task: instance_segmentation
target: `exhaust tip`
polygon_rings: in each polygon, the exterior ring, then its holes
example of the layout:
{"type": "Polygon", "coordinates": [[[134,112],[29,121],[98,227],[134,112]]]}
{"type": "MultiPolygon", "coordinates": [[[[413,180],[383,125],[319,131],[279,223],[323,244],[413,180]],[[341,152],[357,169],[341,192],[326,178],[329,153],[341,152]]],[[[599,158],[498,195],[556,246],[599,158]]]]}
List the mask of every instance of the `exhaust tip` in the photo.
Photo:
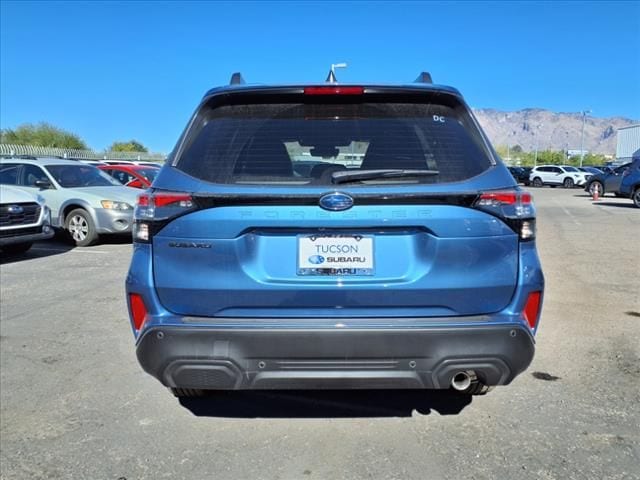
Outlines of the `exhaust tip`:
{"type": "Polygon", "coordinates": [[[452,388],[458,391],[463,391],[469,388],[473,382],[477,381],[477,377],[474,371],[470,370],[471,371],[461,371],[456,373],[451,380],[451,384],[452,388]]]}

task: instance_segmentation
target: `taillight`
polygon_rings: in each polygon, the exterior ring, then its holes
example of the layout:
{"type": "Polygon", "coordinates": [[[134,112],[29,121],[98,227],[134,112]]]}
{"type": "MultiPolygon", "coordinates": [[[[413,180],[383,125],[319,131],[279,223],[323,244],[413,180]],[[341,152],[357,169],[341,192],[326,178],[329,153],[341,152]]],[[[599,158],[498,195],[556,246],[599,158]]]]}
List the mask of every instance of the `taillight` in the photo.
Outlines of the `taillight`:
{"type": "Polygon", "coordinates": [[[143,326],[146,318],[147,312],[146,307],[142,298],[139,294],[131,293],[130,292],[129,297],[130,310],[133,322],[134,328],[138,333],[143,326]]]}
{"type": "Polygon", "coordinates": [[[497,205],[497,204],[504,205],[515,205],[519,203],[526,205],[530,205],[532,202],[532,197],[528,192],[512,191],[500,191],[496,192],[486,192],[481,194],[476,204],[497,205]]]}
{"type": "Polygon", "coordinates": [[[178,192],[155,192],[153,193],[145,193],[139,196],[134,212],[133,240],[137,242],[149,243],[154,233],[158,231],[172,219],[195,209],[195,204],[193,198],[190,194],[178,192]]]}
{"type": "Polygon", "coordinates": [[[530,193],[518,190],[507,190],[503,191],[494,191],[481,193],[474,204],[474,207],[487,212],[500,218],[512,228],[519,236],[520,240],[525,241],[533,240],[536,234],[535,209],[530,193]]]}
{"type": "Polygon", "coordinates": [[[541,292],[537,291],[529,294],[528,298],[523,311],[523,315],[531,329],[535,329],[539,318],[541,302],[541,292]]]}
{"type": "Polygon", "coordinates": [[[360,86],[320,86],[316,87],[304,87],[304,95],[360,95],[364,93],[364,88],[360,86]]]}

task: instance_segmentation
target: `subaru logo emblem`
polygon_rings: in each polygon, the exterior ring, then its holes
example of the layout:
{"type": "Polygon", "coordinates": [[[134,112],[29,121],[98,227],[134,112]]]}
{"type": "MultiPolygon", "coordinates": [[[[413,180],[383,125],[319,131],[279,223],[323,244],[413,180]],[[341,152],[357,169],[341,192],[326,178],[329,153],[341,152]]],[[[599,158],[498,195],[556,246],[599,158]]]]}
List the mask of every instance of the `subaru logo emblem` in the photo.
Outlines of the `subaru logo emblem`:
{"type": "Polygon", "coordinates": [[[337,192],[333,192],[325,195],[320,198],[319,203],[320,207],[326,210],[335,211],[341,211],[346,210],[352,207],[354,202],[353,198],[346,194],[337,192]]]}
{"type": "Polygon", "coordinates": [[[21,206],[17,205],[10,205],[7,210],[8,210],[8,213],[13,214],[19,214],[23,213],[24,209],[21,206]]]}
{"type": "Polygon", "coordinates": [[[308,258],[309,263],[317,265],[320,264],[324,263],[325,259],[323,256],[319,255],[313,255],[308,258]]]}

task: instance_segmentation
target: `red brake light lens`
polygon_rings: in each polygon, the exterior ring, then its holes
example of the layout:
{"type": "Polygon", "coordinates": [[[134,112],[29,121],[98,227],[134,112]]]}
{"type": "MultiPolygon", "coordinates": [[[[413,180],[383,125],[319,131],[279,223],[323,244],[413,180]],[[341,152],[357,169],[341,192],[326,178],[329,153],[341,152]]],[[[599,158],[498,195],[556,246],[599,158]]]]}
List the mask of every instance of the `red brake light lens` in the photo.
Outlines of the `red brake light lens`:
{"type": "Polygon", "coordinates": [[[304,95],[362,95],[364,92],[364,87],[356,86],[321,86],[317,87],[304,87],[304,95]]]}
{"type": "Polygon", "coordinates": [[[129,296],[130,309],[133,320],[134,328],[136,331],[140,331],[144,324],[146,318],[147,312],[146,307],[142,298],[140,294],[130,293],[129,296]]]}
{"type": "Polygon", "coordinates": [[[519,201],[521,205],[531,205],[531,195],[526,192],[506,191],[504,192],[487,192],[482,194],[477,202],[486,204],[489,203],[505,205],[516,205],[519,201]]]}
{"type": "Polygon", "coordinates": [[[137,206],[144,207],[148,207],[150,204],[150,195],[146,194],[138,195],[137,206]]]}
{"type": "Polygon", "coordinates": [[[143,194],[138,196],[137,207],[156,207],[158,208],[168,206],[177,206],[187,208],[191,207],[193,204],[193,199],[191,195],[182,193],[158,193],[154,194],[143,194]]]}
{"type": "Polygon", "coordinates": [[[529,294],[528,298],[523,311],[523,315],[532,330],[536,327],[539,317],[540,310],[540,306],[541,292],[537,291],[529,294]]]}
{"type": "Polygon", "coordinates": [[[166,194],[162,193],[160,194],[156,194],[153,196],[154,204],[157,208],[177,204],[176,206],[184,207],[187,208],[192,206],[193,204],[191,195],[187,194],[174,194],[168,193],[166,194]]]}

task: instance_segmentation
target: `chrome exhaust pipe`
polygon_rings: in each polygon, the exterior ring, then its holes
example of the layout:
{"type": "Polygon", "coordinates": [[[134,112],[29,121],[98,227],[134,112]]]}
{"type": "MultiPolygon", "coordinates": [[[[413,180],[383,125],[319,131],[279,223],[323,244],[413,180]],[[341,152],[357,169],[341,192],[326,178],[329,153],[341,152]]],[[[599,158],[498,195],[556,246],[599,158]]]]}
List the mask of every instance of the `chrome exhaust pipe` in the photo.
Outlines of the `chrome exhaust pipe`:
{"type": "Polygon", "coordinates": [[[472,383],[477,381],[477,377],[474,371],[470,370],[471,371],[461,371],[455,374],[451,380],[451,384],[452,388],[458,391],[463,391],[469,388],[472,384],[472,383]]]}

